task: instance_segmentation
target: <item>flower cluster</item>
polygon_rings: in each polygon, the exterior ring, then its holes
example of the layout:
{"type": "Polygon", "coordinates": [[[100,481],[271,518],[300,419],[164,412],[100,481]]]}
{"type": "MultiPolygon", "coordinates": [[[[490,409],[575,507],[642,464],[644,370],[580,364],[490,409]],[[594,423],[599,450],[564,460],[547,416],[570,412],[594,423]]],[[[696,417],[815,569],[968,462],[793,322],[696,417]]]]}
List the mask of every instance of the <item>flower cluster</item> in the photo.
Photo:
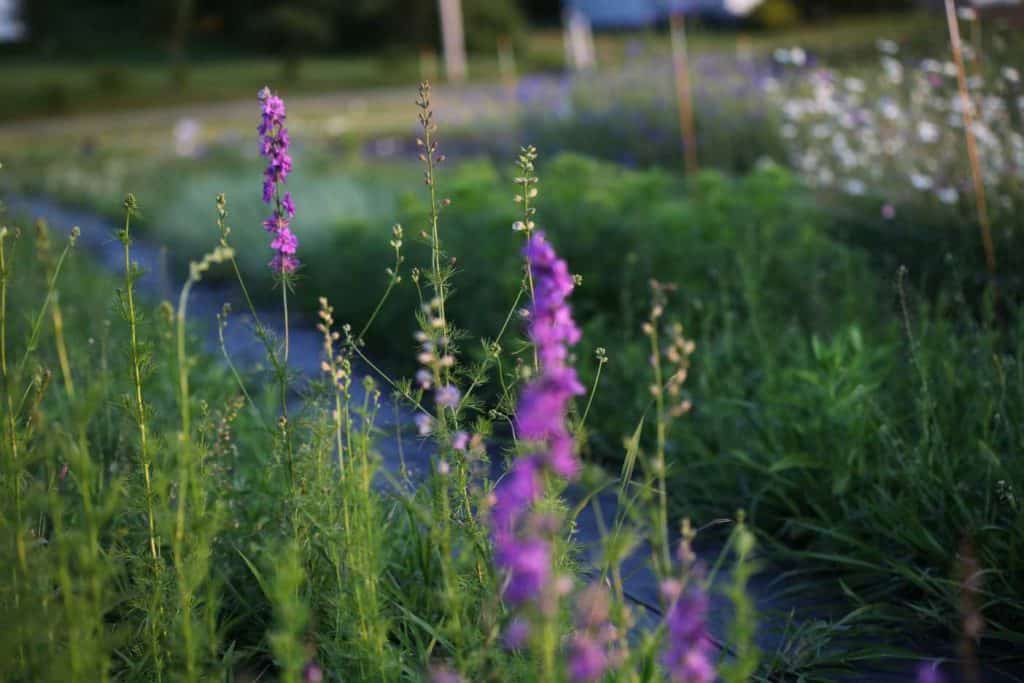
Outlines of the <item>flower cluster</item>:
{"type": "Polygon", "coordinates": [[[496,565],[508,576],[503,598],[511,604],[517,605],[538,599],[551,583],[551,546],[544,536],[545,521],[529,514],[533,503],[538,500],[542,492],[542,476],[546,470],[568,479],[578,474],[579,466],[574,453],[574,440],[566,425],[567,411],[571,398],[584,392],[575,371],[568,363],[568,346],[579,341],[580,333],[573,320],[566,300],[575,285],[565,262],[559,259],[543,234],[539,232],[531,236],[524,251],[535,284],[529,335],[536,348],[540,364],[540,373],[524,390],[518,406],[516,423],[518,440],[537,446],[533,453],[517,459],[510,471],[496,488],[491,520],[496,565]]]}
{"type": "Polygon", "coordinates": [[[298,244],[297,238],[290,228],[290,221],[295,215],[295,208],[290,192],[281,193],[280,186],[284,184],[292,168],[292,162],[289,151],[290,140],[285,126],[286,110],[283,100],[265,87],[259,94],[262,105],[262,121],[258,128],[261,143],[260,154],[269,160],[264,175],[262,198],[264,202],[273,206],[273,214],[262,223],[265,229],[274,236],[270,247],[276,252],[269,265],[273,271],[281,273],[293,273],[300,263],[295,256],[298,244]]]}
{"type": "MultiPolygon", "coordinates": [[[[455,358],[450,349],[450,340],[443,332],[444,323],[441,317],[441,303],[438,297],[423,305],[423,311],[426,327],[432,332],[421,330],[416,332],[415,339],[421,346],[416,360],[423,366],[415,375],[415,381],[418,388],[425,392],[433,390],[435,402],[439,411],[446,409],[456,411],[462,398],[461,393],[455,385],[447,383],[445,379],[447,373],[455,364],[455,358]]],[[[421,436],[425,436],[431,433],[434,427],[434,418],[426,413],[420,413],[414,418],[421,436]]]]}
{"type": "Polygon", "coordinates": [[[608,669],[616,666],[621,658],[621,653],[609,649],[617,636],[616,629],[610,622],[609,597],[607,588],[596,582],[585,588],[577,597],[575,607],[575,618],[576,632],[570,640],[568,661],[567,665],[569,678],[574,683],[590,683],[601,680],[608,669]]]}
{"type": "MultiPolygon", "coordinates": [[[[899,46],[891,40],[879,41],[880,67],[872,78],[849,77],[834,69],[818,68],[803,72],[808,78],[793,78],[792,85],[777,92],[785,122],[780,133],[791,144],[794,164],[812,187],[838,190],[852,196],[875,196],[889,200],[882,208],[886,220],[895,216],[894,202],[930,199],[942,205],[957,205],[972,190],[962,152],[965,122],[964,104],[957,87],[957,68],[954,62],[929,59],[918,61],[901,57],[899,46]]],[[[982,175],[1000,210],[1014,211],[1020,201],[1016,188],[1024,172],[1024,136],[1017,123],[1024,108],[1019,71],[1009,66],[982,76],[977,50],[965,44],[963,52],[973,67],[967,85],[972,102],[971,132],[977,142],[982,175]]]]}
{"type": "Polygon", "coordinates": [[[714,645],[710,637],[707,625],[709,600],[699,581],[702,574],[702,569],[692,548],[692,541],[696,534],[688,520],[684,520],[678,554],[683,570],[683,581],[672,578],[662,581],[660,588],[663,600],[667,607],[665,615],[666,636],[661,661],[671,681],[675,683],[711,683],[716,680],[715,665],[713,661],[714,645]]]}
{"type": "Polygon", "coordinates": [[[663,598],[670,606],[666,615],[666,646],[662,654],[662,663],[673,683],[710,683],[715,680],[715,667],[712,660],[713,644],[708,636],[706,623],[708,608],[708,596],[693,583],[685,587],[674,578],[662,582],[661,590],[663,598]]]}
{"type": "Polygon", "coordinates": [[[558,258],[543,233],[536,233],[528,242],[525,251],[534,284],[534,300],[530,315],[530,338],[536,348],[540,366],[540,375],[523,391],[517,410],[517,436],[521,441],[543,443],[547,449],[539,456],[543,463],[561,477],[574,478],[580,466],[573,453],[574,441],[566,426],[565,416],[571,398],[584,392],[574,368],[567,364],[569,346],[579,342],[580,332],[573,320],[566,300],[574,288],[574,281],[565,261],[558,258]]]}

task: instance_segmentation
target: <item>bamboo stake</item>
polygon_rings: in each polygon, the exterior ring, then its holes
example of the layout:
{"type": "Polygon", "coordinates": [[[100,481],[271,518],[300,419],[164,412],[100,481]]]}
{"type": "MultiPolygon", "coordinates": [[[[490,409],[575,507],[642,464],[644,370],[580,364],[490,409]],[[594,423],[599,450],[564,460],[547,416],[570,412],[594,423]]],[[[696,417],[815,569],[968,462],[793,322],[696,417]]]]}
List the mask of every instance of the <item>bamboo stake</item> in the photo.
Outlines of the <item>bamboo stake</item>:
{"type": "Polygon", "coordinates": [[[988,271],[994,280],[996,272],[996,261],[983,177],[981,170],[979,153],[973,129],[974,120],[974,105],[969,93],[962,49],[962,45],[956,9],[955,0],[945,0],[946,11],[953,55],[957,70],[958,85],[962,108],[967,149],[972,175],[978,216],[988,271]]]}
{"type": "Polygon", "coordinates": [[[685,167],[688,175],[698,172],[698,160],[693,106],[685,32],[685,24],[684,15],[680,12],[674,12],[670,19],[670,31],[673,65],[676,82],[676,91],[682,136],[684,147],[685,167]]]}

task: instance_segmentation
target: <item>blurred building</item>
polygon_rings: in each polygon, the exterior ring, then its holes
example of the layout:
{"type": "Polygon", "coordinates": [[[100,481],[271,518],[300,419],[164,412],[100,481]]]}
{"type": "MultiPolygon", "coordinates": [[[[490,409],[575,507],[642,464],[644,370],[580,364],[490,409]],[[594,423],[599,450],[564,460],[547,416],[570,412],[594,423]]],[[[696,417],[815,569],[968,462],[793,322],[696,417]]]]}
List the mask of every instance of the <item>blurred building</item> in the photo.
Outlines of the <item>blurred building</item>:
{"type": "Polygon", "coordinates": [[[763,0],[565,0],[563,4],[567,12],[578,12],[585,16],[593,27],[599,29],[635,29],[665,21],[672,12],[682,12],[687,15],[726,21],[746,16],[759,6],[763,0]]]}
{"type": "Polygon", "coordinates": [[[21,18],[19,0],[0,0],[0,43],[17,42],[23,38],[25,33],[25,26],[21,18]]]}

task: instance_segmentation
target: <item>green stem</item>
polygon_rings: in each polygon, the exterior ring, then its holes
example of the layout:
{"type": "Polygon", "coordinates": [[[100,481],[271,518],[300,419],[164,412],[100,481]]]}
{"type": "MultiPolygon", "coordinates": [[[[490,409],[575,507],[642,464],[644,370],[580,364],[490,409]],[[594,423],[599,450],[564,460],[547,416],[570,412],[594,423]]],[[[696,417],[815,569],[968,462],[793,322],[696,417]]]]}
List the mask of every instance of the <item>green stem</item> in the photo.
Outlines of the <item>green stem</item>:
{"type": "Polygon", "coordinates": [[[126,283],[126,298],[130,337],[130,356],[132,368],[132,377],[134,386],[136,415],[140,439],[140,455],[143,466],[149,535],[150,552],[155,565],[158,560],[151,474],[151,466],[148,433],[145,415],[145,406],[142,393],[142,362],[139,350],[136,310],[134,300],[134,288],[135,274],[130,255],[130,227],[133,210],[130,206],[126,208],[125,226],[123,231],[122,240],[124,247],[124,263],[126,283]]]}
{"type": "Polygon", "coordinates": [[[668,576],[671,570],[671,560],[668,537],[668,525],[665,448],[666,442],[667,423],[664,407],[664,387],[660,357],[657,320],[652,317],[651,324],[651,353],[654,376],[656,415],[656,445],[655,466],[657,482],[658,508],[658,542],[660,554],[660,572],[662,577],[668,576]]]}

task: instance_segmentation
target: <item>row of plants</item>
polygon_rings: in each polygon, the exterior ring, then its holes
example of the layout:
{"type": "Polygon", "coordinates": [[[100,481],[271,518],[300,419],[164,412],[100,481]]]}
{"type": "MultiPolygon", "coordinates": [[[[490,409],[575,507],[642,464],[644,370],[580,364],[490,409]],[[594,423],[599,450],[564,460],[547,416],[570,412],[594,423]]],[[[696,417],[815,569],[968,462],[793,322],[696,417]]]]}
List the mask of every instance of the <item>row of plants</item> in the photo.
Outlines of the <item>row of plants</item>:
{"type": "MultiPolygon", "coordinates": [[[[820,228],[816,205],[787,171],[768,164],[737,180],[709,172],[686,181],[662,171],[636,172],[570,155],[538,167],[535,151],[523,151],[511,184],[488,162],[469,163],[439,177],[436,138],[423,139],[428,201],[406,197],[396,203],[404,228],[353,220],[307,233],[302,216],[317,200],[292,183],[293,198],[277,192],[285,162],[273,133],[263,151],[276,157],[268,176],[278,284],[260,276],[265,257],[251,258],[263,236],[249,224],[228,233],[222,201],[219,231],[171,193],[163,200],[221,244],[206,258],[197,253],[189,281],[243,275],[254,301],[269,304],[291,291],[324,293],[334,306],[291,294],[291,307],[309,310],[338,335],[324,331],[328,380],[301,415],[290,414],[287,344],[257,325],[272,371],[265,391],[200,356],[208,407],[190,397],[184,302],[140,342],[131,302],[132,267],[120,293],[128,324],[89,333],[92,345],[58,343],[56,279],[38,272],[10,285],[45,291],[43,311],[22,334],[28,359],[36,357],[46,316],[66,396],[56,400],[22,360],[16,374],[40,409],[14,412],[6,448],[39,454],[38,465],[10,457],[12,556],[11,604],[38,613],[56,579],[92,582],[48,613],[54,621],[19,618],[13,663],[47,667],[44,633],[87,613],[85,633],[107,647],[76,649],[76,656],[128,676],[133,661],[142,677],[196,662],[220,666],[273,660],[291,678],[314,660],[329,670],[369,678],[419,675],[441,662],[471,678],[549,676],[569,617],[542,600],[521,613],[506,593],[510,613],[534,625],[530,658],[490,647],[516,629],[492,599],[520,568],[510,558],[539,556],[521,551],[489,554],[500,536],[479,513],[502,500],[481,476],[497,447],[520,452],[523,400],[515,396],[546,363],[531,362],[537,305],[516,254],[541,225],[575,272],[559,270],[555,292],[571,289],[580,332],[562,329],[555,338],[580,343],[572,358],[583,386],[604,388],[581,398],[567,425],[591,461],[623,464],[619,486],[625,529],[611,530],[606,550],[616,638],[603,636],[598,651],[641,677],[657,675],[658,630],[635,649],[625,640],[631,623],[615,568],[638,538],[650,538],[657,577],[672,578],[669,533],[684,513],[700,524],[744,509],[767,549],[787,561],[794,592],[810,591],[822,575],[845,596],[835,629],[796,631],[760,671],[819,671],[892,656],[889,647],[835,651],[828,639],[855,624],[858,638],[914,646],[919,637],[982,644],[987,655],[1019,641],[1022,465],[1012,456],[1019,447],[1017,318],[1012,296],[1003,295],[1000,311],[962,284],[977,251],[950,251],[946,278],[925,281],[916,271],[894,271],[820,228]],[[394,498],[375,491],[372,414],[391,395],[417,413],[416,428],[436,442],[429,482],[394,498]],[[92,479],[76,492],[72,522],[50,519],[69,471],[92,479]],[[30,569],[27,547],[61,547],[53,535],[62,521],[77,534],[63,539],[77,556],[42,553],[30,569]],[[77,372],[105,375],[81,408],[68,390],[77,372]],[[216,477],[218,438],[237,460],[216,477]],[[140,573],[112,573],[106,560],[125,556],[140,573]],[[376,382],[357,394],[352,363],[376,382]],[[123,392],[125,371],[133,379],[123,408],[104,398],[123,392]],[[526,339],[516,335],[519,308],[533,327],[526,339]],[[82,455],[66,469],[59,455],[73,445],[82,455]],[[296,233],[303,266],[292,273],[296,233]],[[686,330],[665,322],[673,309],[686,330]],[[907,635],[909,619],[926,627],[907,635]],[[54,429],[36,428],[48,413],[54,429]],[[130,625],[110,634],[106,622],[130,625]],[[248,385],[237,405],[228,398],[248,385]]],[[[515,542],[553,551],[558,568],[573,566],[571,547],[546,535],[566,522],[564,505],[545,495],[540,516],[512,514],[515,542]]],[[[528,448],[501,481],[520,482],[543,470],[548,494],[558,493],[575,467],[541,460],[528,448]]],[[[530,252],[534,269],[557,265],[543,241],[530,252]]],[[[739,623],[735,647],[749,652],[750,624],[739,623]]],[[[557,426],[536,428],[539,442],[566,438],[557,426]]],[[[602,630],[585,620],[566,644],[602,630]]],[[[152,237],[158,237],[163,215],[149,215],[152,237]]],[[[435,135],[426,105],[423,124],[435,135]]]]}
{"type": "MultiPolygon", "coordinates": [[[[581,338],[567,302],[576,281],[535,223],[536,178],[531,150],[519,159],[524,265],[515,268],[520,285],[505,322],[522,302],[529,311],[526,336],[505,327],[491,343],[492,356],[478,363],[462,352],[466,335],[449,320],[452,273],[442,241],[436,167],[441,163],[426,86],[419,100],[429,204],[429,259],[411,279],[420,293],[411,326],[419,369],[413,381],[396,382],[380,371],[359,378],[353,366],[371,362],[363,343],[375,315],[358,328],[340,322],[327,298],[319,296],[316,328],[323,338],[321,377],[301,381],[289,371],[289,300],[300,293],[298,240],[290,225],[298,206],[284,186],[292,167],[283,101],[265,90],[260,130],[272,263],[286,325],[278,339],[251,304],[255,335],[265,348],[268,372],[252,371],[196,353],[188,319],[189,296],[215,269],[233,272],[250,305],[223,194],[211,208],[212,250],[191,263],[177,302],[153,310],[138,298],[140,271],[132,259],[134,221],[142,211],[133,194],[123,201],[123,278],[111,305],[82,287],[111,283],[71,255],[80,231],[58,245],[41,221],[32,240],[17,227],[0,229],[0,367],[4,398],[2,527],[5,576],[0,586],[5,624],[3,671],[8,680],[204,680],[273,675],[282,680],[604,680],[713,680],[717,668],[728,680],[745,681],[758,665],[752,609],[744,591],[755,540],[739,519],[729,551],[738,561],[730,592],[737,611],[729,658],[718,663],[706,623],[710,580],[691,550],[695,534],[687,524],[678,540],[669,530],[665,450],[692,346],[675,326],[664,325],[674,343],[650,375],[666,395],[650,418],[660,434],[652,451],[634,443],[621,479],[583,473],[575,445],[587,427],[587,411],[574,400],[595,392],[580,385],[569,351],[581,338]],[[580,509],[570,510],[560,494],[575,479],[592,489],[615,485],[621,506],[614,525],[602,534],[603,558],[580,575],[572,525],[580,509]],[[390,401],[403,405],[432,452],[422,481],[383,469],[377,449],[384,437],[376,415],[390,401]],[[663,598],[663,618],[640,631],[638,607],[626,600],[622,564],[643,538],[648,538],[663,598]],[[503,386],[493,402],[476,391],[487,381],[503,386]],[[506,462],[497,482],[486,475],[491,457],[506,462]],[[491,440],[496,423],[507,423],[514,438],[491,440]]],[[[390,244],[397,257],[390,285],[402,279],[403,230],[395,228],[390,244]]],[[[658,301],[649,320],[652,340],[664,323],[658,301]]],[[[398,423],[396,439],[413,442],[398,423]]]]}

